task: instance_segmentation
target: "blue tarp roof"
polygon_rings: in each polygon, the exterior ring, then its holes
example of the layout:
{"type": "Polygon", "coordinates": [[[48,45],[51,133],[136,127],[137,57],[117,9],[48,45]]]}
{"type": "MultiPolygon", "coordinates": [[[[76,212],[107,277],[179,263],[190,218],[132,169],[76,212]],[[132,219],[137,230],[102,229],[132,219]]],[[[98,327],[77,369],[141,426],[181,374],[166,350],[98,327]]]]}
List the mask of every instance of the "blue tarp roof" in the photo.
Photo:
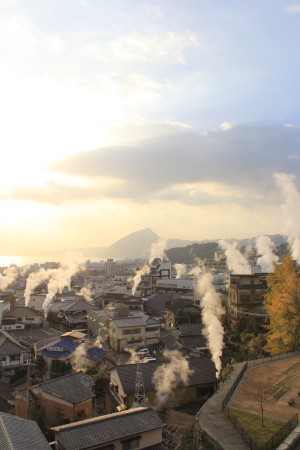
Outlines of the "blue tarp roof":
{"type": "Polygon", "coordinates": [[[63,350],[61,351],[49,350],[46,349],[42,351],[43,355],[50,358],[56,358],[67,357],[71,355],[76,349],[79,344],[75,342],[72,340],[65,338],[66,339],[62,339],[53,346],[54,347],[59,347],[63,350]]]}
{"type": "Polygon", "coordinates": [[[86,357],[90,359],[96,363],[98,363],[103,360],[106,356],[107,355],[107,351],[105,349],[97,347],[92,346],[86,349],[86,357]]]}

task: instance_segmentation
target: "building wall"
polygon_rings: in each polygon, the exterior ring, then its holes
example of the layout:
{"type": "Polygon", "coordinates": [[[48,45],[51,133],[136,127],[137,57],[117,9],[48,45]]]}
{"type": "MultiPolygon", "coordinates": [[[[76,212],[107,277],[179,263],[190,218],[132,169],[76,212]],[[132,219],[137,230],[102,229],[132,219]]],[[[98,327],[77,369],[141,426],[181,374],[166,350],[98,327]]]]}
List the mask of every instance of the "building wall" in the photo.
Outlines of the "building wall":
{"type": "Polygon", "coordinates": [[[40,413],[42,414],[47,425],[50,427],[60,424],[62,420],[67,420],[73,422],[77,420],[77,415],[81,412],[85,413],[82,418],[89,418],[93,417],[93,408],[92,399],[80,403],[76,405],[73,405],[55,397],[53,397],[45,393],[40,391],[37,396],[38,398],[38,405],[40,413]]]}
{"type": "Polygon", "coordinates": [[[46,296],[46,294],[31,294],[30,297],[28,306],[34,309],[39,311],[43,311],[43,306],[46,296]]]}

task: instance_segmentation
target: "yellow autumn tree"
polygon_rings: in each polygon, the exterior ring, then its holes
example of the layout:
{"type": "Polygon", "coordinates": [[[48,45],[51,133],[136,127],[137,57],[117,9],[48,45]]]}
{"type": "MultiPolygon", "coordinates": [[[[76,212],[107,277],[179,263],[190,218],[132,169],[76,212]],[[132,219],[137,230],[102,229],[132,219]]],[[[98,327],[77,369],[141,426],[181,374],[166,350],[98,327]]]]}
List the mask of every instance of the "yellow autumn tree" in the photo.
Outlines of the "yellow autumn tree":
{"type": "Polygon", "coordinates": [[[273,355],[295,350],[300,348],[300,273],[295,262],[290,255],[285,255],[280,264],[274,264],[274,272],[267,275],[267,283],[269,290],[265,297],[265,308],[269,315],[269,320],[266,349],[269,352],[273,355]]]}

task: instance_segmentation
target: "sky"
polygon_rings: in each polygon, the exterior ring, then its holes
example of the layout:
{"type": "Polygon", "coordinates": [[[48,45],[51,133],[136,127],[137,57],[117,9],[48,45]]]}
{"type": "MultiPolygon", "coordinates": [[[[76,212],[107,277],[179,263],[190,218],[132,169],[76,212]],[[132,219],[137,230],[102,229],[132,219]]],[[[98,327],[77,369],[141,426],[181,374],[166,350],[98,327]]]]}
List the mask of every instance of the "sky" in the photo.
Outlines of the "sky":
{"type": "Polygon", "coordinates": [[[1,160],[0,193],[1,210],[0,233],[0,255],[38,254],[41,249],[65,249],[106,246],[139,229],[150,228],[161,237],[193,240],[243,238],[267,234],[284,233],[285,226],[281,208],[284,198],[275,180],[279,173],[291,176],[298,188],[300,161],[300,64],[299,53],[300,31],[300,2],[277,0],[114,0],[0,0],[0,138],[1,160]]]}

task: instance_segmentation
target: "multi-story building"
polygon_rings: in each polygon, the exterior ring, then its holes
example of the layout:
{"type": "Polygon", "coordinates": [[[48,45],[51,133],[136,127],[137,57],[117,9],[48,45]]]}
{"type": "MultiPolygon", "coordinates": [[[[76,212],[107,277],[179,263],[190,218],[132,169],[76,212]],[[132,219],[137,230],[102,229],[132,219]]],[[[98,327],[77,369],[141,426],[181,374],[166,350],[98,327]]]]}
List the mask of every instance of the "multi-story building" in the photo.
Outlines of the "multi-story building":
{"type": "Polygon", "coordinates": [[[253,273],[251,274],[230,274],[229,297],[229,309],[230,321],[233,328],[238,332],[247,328],[256,331],[262,330],[267,321],[268,316],[264,307],[264,297],[268,290],[266,279],[267,273],[253,273]]]}
{"type": "Polygon", "coordinates": [[[118,318],[111,321],[108,328],[109,331],[110,347],[117,351],[124,351],[125,348],[135,348],[152,345],[159,344],[160,340],[160,333],[161,327],[160,322],[148,316],[141,314],[142,315],[128,317],[118,318]]]}
{"type": "Polygon", "coordinates": [[[27,349],[23,346],[11,336],[3,330],[0,330],[0,375],[3,380],[8,382],[11,381],[12,377],[18,373],[24,366],[24,355],[27,349]]]}

